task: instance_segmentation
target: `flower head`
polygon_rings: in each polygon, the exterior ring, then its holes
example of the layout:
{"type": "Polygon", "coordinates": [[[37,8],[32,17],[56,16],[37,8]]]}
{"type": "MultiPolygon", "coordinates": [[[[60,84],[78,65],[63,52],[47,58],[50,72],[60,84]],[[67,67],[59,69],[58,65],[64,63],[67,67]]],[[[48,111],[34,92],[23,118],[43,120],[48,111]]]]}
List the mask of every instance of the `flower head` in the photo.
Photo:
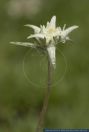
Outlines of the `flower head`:
{"type": "Polygon", "coordinates": [[[47,46],[50,42],[54,42],[54,38],[58,38],[60,34],[60,30],[61,32],[60,27],[56,27],[56,16],[53,16],[50,22],[49,23],[48,21],[46,26],[42,25],[44,26],[40,25],[40,27],[39,27],[32,25],[24,25],[32,28],[33,28],[34,32],[34,34],[27,37],[27,39],[34,38],[41,39],[45,39],[46,40],[46,44],[47,46]]]}
{"type": "Polygon", "coordinates": [[[64,43],[68,40],[70,40],[69,36],[68,36],[73,30],[78,28],[78,26],[74,25],[76,26],[72,26],[66,29],[65,28],[66,25],[65,24],[62,30],[61,27],[56,27],[56,16],[53,16],[50,21],[51,22],[47,22],[46,26],[42,25],[40,25],[40,27],[28,24],[24,26],[26,26],[32,28],[34,30],[34,34],[31,35],[26,38],[29,39],[34,38],[38,41],[36,43],[20,42],[11,42],[11,43],[19,45],[26,46],[34,48],[40,48],[46,50],[48,53],[48,55],[53,66],[55,67],[56,61],[55,52],[56,48],[56,44],[60,42],[64,43]]]}

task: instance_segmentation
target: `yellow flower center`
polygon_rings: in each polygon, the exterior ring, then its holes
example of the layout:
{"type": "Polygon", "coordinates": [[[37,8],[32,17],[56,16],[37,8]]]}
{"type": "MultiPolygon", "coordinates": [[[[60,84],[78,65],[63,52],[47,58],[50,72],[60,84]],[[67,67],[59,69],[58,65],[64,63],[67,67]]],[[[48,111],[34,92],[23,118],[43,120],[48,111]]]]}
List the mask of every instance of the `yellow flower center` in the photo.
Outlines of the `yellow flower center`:
{"type": "Polygon", "coordinates": [[[55,32],[55,29],[53,28],[49,28],[48,31],[49,35],[50,34],[55,32]]]}

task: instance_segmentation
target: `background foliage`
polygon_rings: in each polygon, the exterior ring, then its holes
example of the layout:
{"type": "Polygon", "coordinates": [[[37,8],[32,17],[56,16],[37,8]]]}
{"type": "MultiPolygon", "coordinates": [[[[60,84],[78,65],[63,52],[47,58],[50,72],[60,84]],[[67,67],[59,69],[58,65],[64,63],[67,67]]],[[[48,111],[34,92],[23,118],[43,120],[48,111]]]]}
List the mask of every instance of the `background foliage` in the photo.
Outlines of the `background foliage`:
{"type": "Polygon", "coordinates": [[[9,41],[26,41],[26,37],[33,31],[23,26],[28,23],[37,25],[44,24],[54,15],[58,16],[57,17],[57,25],[63,26],[66,22],[67,26],[75,25],[79,25],[79,29],[74,32],[71,37],[74,41],[72,45],[69,41],[64,45],[58,45],[58,49],[60,49],[59,54],[57,50],[57,67],[54,80],[57,80],[57,84],[53,86],[51,93],[48,110],[45,123],[45,128],[89,128],[89,29],[88,31],[89,23],[89,0],[34,0],[33,3],[29,0],[24,2],[29,2],[29,4],[22,4],[23,0],[0,0],[0,132],[34,132],[36,127],[39,115],[40,110],[41,110],[44,97],[44,93],[47,85],[41,85],[46,81],[42,80],[46,77],[45,71],[47,71],[46,62],[46,58],[44,61],[43,58],[45,56],[36,57],[37,51],[31,51],[27,48],[18,46],[10,45],[9,41]],[[60,81],[62,75],[65,68],[65,65],[63,55],[66,57],[67,63],[67,69],[64,78],[60,81]],[[25,55],[26,62],[25,69],[25,73],[28,74],[28,80],[25,76],[23,70],[23,59],[25,55]],[[37,86],[33,84],[39,84],[37,86]],[[31,82],[28,81],[31,80],[31,82]]]}

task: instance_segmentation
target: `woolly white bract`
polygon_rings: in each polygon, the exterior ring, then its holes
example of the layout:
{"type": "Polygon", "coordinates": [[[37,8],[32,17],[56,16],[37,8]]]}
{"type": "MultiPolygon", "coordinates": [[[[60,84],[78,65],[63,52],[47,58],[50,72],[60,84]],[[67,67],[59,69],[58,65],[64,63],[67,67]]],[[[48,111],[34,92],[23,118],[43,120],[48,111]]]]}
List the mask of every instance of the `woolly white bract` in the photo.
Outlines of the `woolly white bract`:
{"type": "Polygon", "coordinates": [[[43,49],[47,51],[51,62],[54,68],[55,68],[56,62],[56,54],[55,56],[56,48],[56,44],[60,42],[64,43],[68,40],[70,40],[69,36],[68,36],[73,30],[78,28],[79,27],[75,25],[70,27],[66,29],[65,28],[66,25],[65,24],[62,30],[61,27],[56,27],[56,16],[54,16],[52,17],[50,22],[47,22],[47,25],[45,26],[40,25],[40,27],[36,27],[38,26],[28,24],[24,26],[26,26],[32,28],[34,30],[34,34],[31,35],[26,38],[28,39],[35,38],[36,40],[36,42],[35,43],[21,42],[12,42],[10,43],[14,44],[30,47],[35,48],[39,48],[43,49]]]}

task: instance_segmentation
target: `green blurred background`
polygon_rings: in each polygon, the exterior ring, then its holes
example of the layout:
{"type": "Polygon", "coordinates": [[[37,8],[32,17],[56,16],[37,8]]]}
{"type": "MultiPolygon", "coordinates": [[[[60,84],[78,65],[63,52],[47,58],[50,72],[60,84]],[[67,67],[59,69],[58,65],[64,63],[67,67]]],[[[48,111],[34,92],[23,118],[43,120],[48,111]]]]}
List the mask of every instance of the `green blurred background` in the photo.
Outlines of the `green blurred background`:
{"type": "Polygon", "coordinates": [[[57,25],[62,27],[65,23],[69,26],[75,25],[79,25],[79,29],[75,31],[71,34],[71,39],[74,40],[73,45],[68,41],[65,45],[61,44],[58,45],[57,58],[57,68],[55,72],[54,79],[55,84],[52,88],[47,115],[46,114],[45,127],[48,128],[89,128],[89,28],[89,0],[0,0],[0,132],[34,132],[36,127],[40,111],[42,107],[44,97],[44,93],[46,89],[47,61],[44,55],[41,56],[39,52],[34,50],[30,50],[29,48],[18,46],[12,45],[8,42],[13,41],[26,41],[26,37],[32,33],[31,29],[24,27],[25,24],[33,24],[35,25],[46,24],[47,21],[50,20],[53,15],[57,15],[57,25]],[[66,67],[66,73],[64,72],[66,67]]]}

